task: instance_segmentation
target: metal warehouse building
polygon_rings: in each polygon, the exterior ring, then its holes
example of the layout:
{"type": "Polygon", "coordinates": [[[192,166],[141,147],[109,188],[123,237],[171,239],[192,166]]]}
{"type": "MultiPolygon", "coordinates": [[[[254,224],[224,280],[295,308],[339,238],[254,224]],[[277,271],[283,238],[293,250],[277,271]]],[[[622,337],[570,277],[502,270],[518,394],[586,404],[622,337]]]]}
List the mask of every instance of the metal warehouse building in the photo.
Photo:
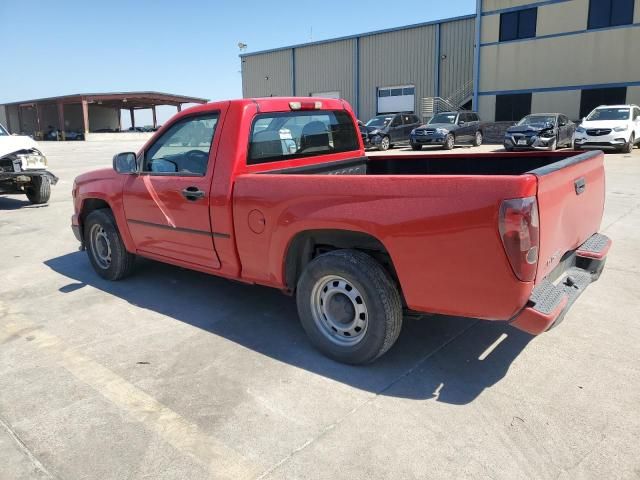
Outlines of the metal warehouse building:
{"type": "Polygon", "coordinates": [[[635,50],[640,43],[640,0],[477,0],[476,14],[472,15],[241,55],[243,95],[249,97],[284,95],[341,97],[350,102],[360,119],[365,120],[376,114],[409,110],[428,118],[434,111],[472,106],[485,121],[514,121],[531,112],[560,111],[577,120],[599,104],[640,103],[640,67],[635,50]]]}
{"type": "Polygon", "coordinates": [[[480,50],[476,61],[477,105],[481,117],[486,120],[515,120],[530,112],[560,111],[573,119],[582,118],[598,105],[609,104],[640,103],[640,63],[637,59],[640,42],[640,0],[552,0],[535,2],[518,0],[482,0],[477,13],[480,23],[480,50]]]}
{"type": "Polygon", "coordinates": [[[423,109],[430,110],[436,98],[447,99],[457,107],[470,101],[472,97],[475,15],[426,23],[330,40],[241,55],[242,67],[243,95],[247,97],[280,96],[324,96],[344,98],[351,104],[359,117],[365,119],[378,113],[409,110],[417,112],[423,109]]]}

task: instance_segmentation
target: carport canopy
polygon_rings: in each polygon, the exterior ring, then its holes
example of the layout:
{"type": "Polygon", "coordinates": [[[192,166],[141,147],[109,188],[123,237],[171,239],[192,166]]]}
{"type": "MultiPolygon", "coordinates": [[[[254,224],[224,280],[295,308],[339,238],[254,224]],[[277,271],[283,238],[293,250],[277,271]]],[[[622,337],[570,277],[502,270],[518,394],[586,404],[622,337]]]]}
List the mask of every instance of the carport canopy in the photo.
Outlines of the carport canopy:
{"type": "Polygon", "coordinates": [[[153,127],[157,127],[156,107],[162,105],[175,106],[179,112],[183,104],[205,104],[207,99],[195,97],[148,91],[140,92],[86,93],[36,99],[5,104],[8,130],[12,133],[42,134],[47,128],[55,126],[60,131],[80,130],[84,133],[95,131],[121,131],[120,110],[130,110],[131,124],[135,128],[135,110],[152,109],[153,127]]]}

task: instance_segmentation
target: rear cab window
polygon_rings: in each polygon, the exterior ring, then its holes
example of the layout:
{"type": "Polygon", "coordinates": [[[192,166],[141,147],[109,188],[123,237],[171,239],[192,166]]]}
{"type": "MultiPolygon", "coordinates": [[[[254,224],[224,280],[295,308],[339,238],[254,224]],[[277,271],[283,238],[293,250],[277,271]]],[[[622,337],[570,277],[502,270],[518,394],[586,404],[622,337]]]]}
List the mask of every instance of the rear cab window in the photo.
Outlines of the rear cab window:
{"type": "Polygon", "coordinates": [[[251,129],[248,152],[247,164],[252,165],[311,157],[321,155],[353,151],[359,151],[358,134],[355,129],[352,118],[345,110],[332,110],[330,111],[301,111],[266,113],[257,115],[254,119],[251,129]]]}

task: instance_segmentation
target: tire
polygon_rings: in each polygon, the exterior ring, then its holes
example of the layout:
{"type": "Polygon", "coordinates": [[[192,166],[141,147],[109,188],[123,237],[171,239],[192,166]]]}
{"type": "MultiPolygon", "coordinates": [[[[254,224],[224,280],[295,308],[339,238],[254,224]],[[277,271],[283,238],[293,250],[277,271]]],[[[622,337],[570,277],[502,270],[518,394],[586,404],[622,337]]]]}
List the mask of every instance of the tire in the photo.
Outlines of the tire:
{"type": "Polygon", "coordinates": [[[482,145],[483,140],[483,136],[482,132],[478,130],[479,131],[476,131],[473,143],[473,146],[478,147],[482,145]]]}
{"type": "Polygon", "coordinates": [[[31,182],[31,186],[26,187],[25,192],[28,199],[32,204],[44,204],[49,201],[51,192],[51,185],[48,177],[44,176],[37,177],[32,177],[31,182]]]}
{"type": "Polygon", "coordinates": [[[629,140],[624,146],[621,151],[624,153],[632,153],[633,147],[635,143],[635,136],[632,132],[630,139],[629,140]]]}
{"type": "Polygon", "coordinates": [[[378,146],[378,149],[381,151],[387,151],[391,146],[389,137],[386,136],[382,138],[381,142],[378,146]]]}
{"type": "Polygon", "coordinates": [[[136,256],[127,251],[123,243],[112,213],[109,209],[99,209],[90,213],[85,221],[84,236],[88,257],[95,271],[103,278],[113,281],[122,279],[131,274],[136,256]]]}
{"type": "Polygon", "coordinates": [[[423,150],[422,149],[422,145],[416,144],[411,144],[411,146],[412,150],[417,151],[423,150]]]}
{"type": "Polygon", "coordinates": [[[378,262],[368,255],[358,251],[345,249],[333,251],[319,256],[309,263],[298,281],[296,295],[298,311],[301,322],[312,344],[325,355],[339,362],[357,365],[371,363],[385,353],[397,341],[402,325],[402,305],[400,293],[390,276],[378,262]]]}
{"type": "Polygon", "coordinates": [[[447,136],[443,145],[443,149],[446,150],[452,150],[455,146],[455,138],[453,134],[449,133],[447,136]]]}
{"type": "Polygon", "coordinates": [[[505,151],[510,152],[514,151],[513,150],[513,147],[505,145],[503,147],[505,151]]]}

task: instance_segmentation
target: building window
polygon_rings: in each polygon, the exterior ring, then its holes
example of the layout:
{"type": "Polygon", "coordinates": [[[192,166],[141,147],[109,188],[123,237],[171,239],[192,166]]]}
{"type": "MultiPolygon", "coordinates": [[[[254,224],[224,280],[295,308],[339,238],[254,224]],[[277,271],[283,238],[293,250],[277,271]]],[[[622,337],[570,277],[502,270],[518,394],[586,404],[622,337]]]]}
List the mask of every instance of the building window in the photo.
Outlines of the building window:
{"type": "Polygon", "coordinates": [[[513,12],[503,13],[500,16],[500,30],[499,41],[506,41],[519,39],[532,38],[536,36],[537,14],[537,8],[531,8],[513,12]]]}
{"type": "Polygon", "coordinates": [[[633,23],[634,9],[634,0],[590,0],[588,23],[588,29],[592,29],[603,28],[613,26],[628,25],[633,23]]]}
{"type": "Polygon", "coordinates": [[[582,90],[581,94],[580,113],[580,117],[583,118],[587,116],[592,110],[601,105],[620,105],[626,103],[627,87],[618,87],[616,88],[603,88],[582,90]]]}
{"type": "Polygon", "coordinates": [[[532,93],[525,93],[523,94],[513,94],[497,95],[496,98],[495,121],[517,121],[531,113],[532,93]]]}

